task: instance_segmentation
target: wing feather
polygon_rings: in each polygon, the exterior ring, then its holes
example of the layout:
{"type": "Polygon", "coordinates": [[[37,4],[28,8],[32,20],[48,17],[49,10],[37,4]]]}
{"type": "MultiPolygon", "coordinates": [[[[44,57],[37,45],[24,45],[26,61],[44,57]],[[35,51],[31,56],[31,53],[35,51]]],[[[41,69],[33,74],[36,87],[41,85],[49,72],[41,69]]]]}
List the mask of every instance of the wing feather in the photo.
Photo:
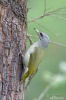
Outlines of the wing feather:
{"type": "Polygon", "coordinates": [[[29,75],[32,75],[37,69],[44,55],[44,49],[40,48],[38,50],[38,47],[35,47],[34,50],[34,52],[30,54],[30,57],[28,65],[29,75]]]}

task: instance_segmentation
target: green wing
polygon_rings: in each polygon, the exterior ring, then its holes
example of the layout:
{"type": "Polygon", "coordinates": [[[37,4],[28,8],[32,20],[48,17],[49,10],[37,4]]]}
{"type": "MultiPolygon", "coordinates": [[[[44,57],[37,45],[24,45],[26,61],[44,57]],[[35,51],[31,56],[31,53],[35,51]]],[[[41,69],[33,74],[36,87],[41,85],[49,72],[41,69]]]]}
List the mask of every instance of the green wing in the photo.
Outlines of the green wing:
{"type": "Polygon", "coordinates": [[[37,47],[35,47],[34,50],[34,52],[30,54],[30,59],[28,65],[29,76],[31,76],[33,73],[34,75],[34,73],[37,69],[40,63],[43,58],[44,54],[44,49],[42,48],[37,49],[39,48],[37,47]]]}
{"type": "Polygon", "coordinates": [[[28,71],[22,76],[21,83],[23,83],[26,79],[26,78],[30,77],[31,78],[36,72],[40,63],[43,58],[44,54],[44,49],[40,48],[38,50],[38,47],[35,47],[34,50],[34,52],[30,54],[30,57],[28,65],[28,71]]]}

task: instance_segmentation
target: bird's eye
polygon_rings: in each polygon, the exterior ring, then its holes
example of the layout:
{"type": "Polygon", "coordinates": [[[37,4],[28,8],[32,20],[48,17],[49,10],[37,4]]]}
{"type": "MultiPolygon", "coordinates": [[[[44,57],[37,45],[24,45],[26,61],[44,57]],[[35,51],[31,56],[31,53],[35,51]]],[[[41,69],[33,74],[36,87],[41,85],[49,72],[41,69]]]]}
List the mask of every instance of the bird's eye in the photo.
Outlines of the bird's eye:
{"type": "Polygon", "coordinates": [[[43,35],[44,34],[40,33],[41,37],[43,37],[43,35]]]}

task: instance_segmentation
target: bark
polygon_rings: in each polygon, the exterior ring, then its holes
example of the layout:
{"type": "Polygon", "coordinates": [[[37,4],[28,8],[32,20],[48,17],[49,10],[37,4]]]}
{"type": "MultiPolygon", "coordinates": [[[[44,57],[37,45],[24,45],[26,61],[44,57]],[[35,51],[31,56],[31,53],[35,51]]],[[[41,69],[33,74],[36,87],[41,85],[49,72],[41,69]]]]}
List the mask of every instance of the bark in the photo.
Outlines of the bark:
{"type": "Polygon", "coordinates": [[[27,24],[27,0],[0,0],[0,100],[24,100],[24,84],[20,85],[20,81],[22,74],[24,71],[24,66],[22,60],[22,56],[18,54],[20,53],[18,52],[21,52],[23,56],[25,54],[26,44],[26,40],[27,24]]]}

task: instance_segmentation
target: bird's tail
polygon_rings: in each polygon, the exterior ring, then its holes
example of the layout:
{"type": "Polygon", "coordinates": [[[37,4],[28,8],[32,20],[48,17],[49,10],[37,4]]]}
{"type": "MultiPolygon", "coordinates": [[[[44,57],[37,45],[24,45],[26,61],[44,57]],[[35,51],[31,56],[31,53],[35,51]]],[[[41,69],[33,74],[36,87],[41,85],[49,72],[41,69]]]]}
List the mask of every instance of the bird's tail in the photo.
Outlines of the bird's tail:
{"type": "Polygon", "coordinates": [[[29,71],[27,71],[22,77],[20,84],[21,83],[22,84],[26,79],[29,75],[29,71]]]}

